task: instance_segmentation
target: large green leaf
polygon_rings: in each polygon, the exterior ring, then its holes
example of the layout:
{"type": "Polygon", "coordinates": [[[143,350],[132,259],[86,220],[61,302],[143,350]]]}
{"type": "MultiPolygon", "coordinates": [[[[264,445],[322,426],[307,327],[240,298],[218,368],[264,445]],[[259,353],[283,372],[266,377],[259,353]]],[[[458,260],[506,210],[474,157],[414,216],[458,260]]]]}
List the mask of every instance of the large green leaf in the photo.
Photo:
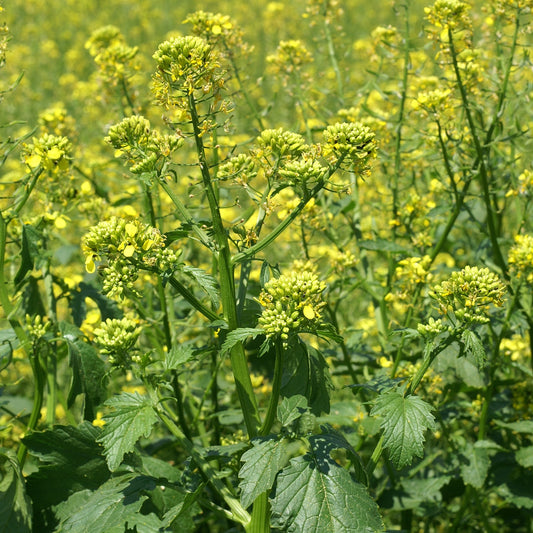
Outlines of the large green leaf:
{"type": "Polygon", "coordinates": [[[434,417],[431,413],[431,406],[418,397],[413,395],[405,397],[398,392],[390,391],[380,395],[371,411],[371,416],[382,416],[381,427],[383,429],[384,447],[388,449],[390,458],[398,469],[410,464],[414,456],[422,456],[423,452],[424,434],[427,429],[435,429],[434,417]]]}
{"type": "Polygon", "coordinates": [[[95,441],[100,433],[99,429],[86,422],[77,428],[72,426],[56,426],[52,429],[41,432],[34,432],[24,437],[23,441],[33,455],[39,458],[40,462],[38,471],[32,473],[27,480],[29,493],[37,509],[42,509],[57,504],[67,498],[72,492],[83,489],[94,489],[107,480],[110,474],[102,453],[104,449],[95,441]]]}
{"type": "Polygon", "coordinates": [[[82,340],[82,332],[74,326],[61,321],[59,325],[63,338],[67,344],[69,356],[69,364],[72,369],[72,379],[67,401],[69,408],[73,405],[78,395],[85,394],[84,417],[87,420],[93,420],[95,416],[96,407],[104,401],[106,393],[106,373],[105,364],[99,357],[94,347],[88,344],[82,340]]]}
{"type": "Polygon", "coordinates": [[[271,501],[272,513],[272,525],[284,531],[293,532],[304,532],[311,531],[324,533],[359,532],[382,531],[383,525],[377,507],[364,486],[356,481],[347,470],[338,465],[330,456],[331,450],[339,446],[323,436],[310,437],[311,448],[309,452],[290,461],[289,465],[278,474],[276,489],[271,501]]]}
{"type": "Polygon", "coordinates": [[[330,391],[333,387],[327,364],[322,354],[317,350],[298,340],[297,342],[290,344],[285,353],[285,363],[281,389],[281,394],[286,397],[301,395],[307,399],[310,410],[316,415],[330,412],[330,391]]]}
{"type": "Polygon", "coordinates": [[[267,437],[252,440],[253,447],[242,455],[241,460],[244,463],[239,472],[241,493],[241,501],[244,507],[248,507],[262,493],[268,491],[272,488],[277,474],[286,464],[288,460],[286,452],[287,446],[287,442],[283,439],[278,439],[274,437],[267,437]]]}
{"type": "Polygon", "coordinates": [[[465,483],[471,485],[476,488],[480,489],[483,485],[487,476],[490,464],[490,460],[488,450],[486,447],[480,446],[476,442],[475,444],[467,443],[467,444],[462,451],[462,455],[465,460],[461,466],[461,474],[465,483]]]}
{"type": "Polygon", "coordinates": [[[137,527],[137,531],[158,532],[163,523],[153,514],[145,515],[140,513],[141,506],[148,497],[146,493],[154,489],[156,485],[152,478],[134,473],[129,473],[124,475],[110,479],[94,492],[87,490],[74,493],[68,500],[57,507],[56,513],[60,523],[55,533],[124,533],[126,526],[130,529],[137,527]]]}
{"type": "Polygon", "coordinates": [[[149,437],[153,426],[158,419],[150,399],[136,393],[124,393],[108,400],[105,404],[114,410],[104,416],[106,424],[102,433],[98,440],[103,444],[108,465],[111,471],[115,471],[120,465],[125,454],[132,451],[136,443],[141,436],[149,437]]]}
{"type": "Polygon", "coordinates": [[[32,510],[31,501],[26,493],[24,480],[17,460],[12,452],[4,449],[0,450],[0,533],[30,533],[32,530],[32,510]]]}

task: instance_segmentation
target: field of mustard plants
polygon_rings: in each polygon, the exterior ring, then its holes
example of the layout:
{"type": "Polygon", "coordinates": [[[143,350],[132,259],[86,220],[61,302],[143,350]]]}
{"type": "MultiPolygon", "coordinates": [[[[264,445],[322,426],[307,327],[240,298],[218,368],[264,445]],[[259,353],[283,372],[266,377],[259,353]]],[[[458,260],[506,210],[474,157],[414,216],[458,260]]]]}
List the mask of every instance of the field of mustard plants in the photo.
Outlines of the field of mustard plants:
{"type": "Polygon", "coordinates": [[[107,533],[428,532],[531,533],[533,529],[533,128],[532,0],[390,0],[368,4],[359,0],[229,1],[24,0],[0,6],[0,533],[107,533]]]}

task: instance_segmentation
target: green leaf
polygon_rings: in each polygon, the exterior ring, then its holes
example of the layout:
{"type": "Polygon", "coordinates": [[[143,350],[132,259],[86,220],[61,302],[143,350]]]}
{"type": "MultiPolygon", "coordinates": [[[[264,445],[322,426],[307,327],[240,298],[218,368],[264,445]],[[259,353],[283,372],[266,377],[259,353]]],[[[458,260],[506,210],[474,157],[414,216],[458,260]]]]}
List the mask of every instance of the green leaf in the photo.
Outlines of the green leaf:
{"type": "Polygon", "coordinates": [[[465,330],[462,334],[461,338],[463,343],[464,343],[465,351],[473,355],[476,365],[479,369],[483,368],[486,362],[486,353],[482,343],[480,339],[474,331],[469,330],[465,330]]]}
{"type": "Polygon", "coordinates": [[[74,323],[78,327],[80,327],[87,314],[87,309],[86,298],[93,300],[97,305],[101,315],[102,321],[104,321],[108,318],[121,318],[123,315],[116,302],[106,297],[95,287],[85,282],[80,282],[77,289],[72,291],[72,296],[69,303],[74,323]]]}
{"type": "Polygon", "coordinates": [[[515,454],[516,459],[519,464],[525,468],[529,468],[533,467],[533,446],[528,446],[518,450],[515,454]]]}
{"type": "Polygon", "coordinates": [[[156,484],[152,478],[133,473],[129,473],[118,477],[111,478],[94,492],[87,490],[74,493],[67,501],[57,506],[56,514],[60,522],[56,532],[61,533],[124,533],[126,524],[130,530],[137,526],[137,531],[158,531],[162,524],[154,514],[144,515],[140,513],[141,506],[148,497],[145,493],[155,488],[156,484]]]}
{"type": "Polygon", "coordinates": [[[262,329],[254,328],[238,328],[233,330],[228,333],[224,342],[221,348],[220,355],[223,356],[229,352],[230,352],[233,347],[240,342],[243,342],[249,337],[255,338],[259,335],[264,334],[264,331],[262,329]]]}
{"type": "Polygon", "coordinates": [[[466,448],[462,452],[462,458],[467,461],[462,463],[460,469],[464,482],[478,489],[482,487],[487,476],[490,464],[489,451],[485,446],[476,442],[475,444],[467,443],[466,448]]]}
{"type": "Polygon", "coordinates": [[[323,413],[330,413],[330,391],[333,387],[327,364],[322,353],[299,340],[293,344],[285,351],[285,362],[281,388],[281,394],[286,397],[301,395],[307,399],[311,412],[318,416],[323,413]]]}
{"type": "Polygon", "coordinates": [[[390,458],[398,469],[410,464],[414,456],[422,456],[423,452],[424,434],[427,429],[435,429],[434,418],[431,414],[431,406],[418,397],[413,395],[406,397],[397,392],[389,391],[379,396],[370,414],[383,417],[381,423],[384,439],[384,447],[388,449],[390,458]]]}
{"type": "Polygon", "coordinates": [[[82,333],[78,328],[62,321],[59,325],[60,330],[67,345],[69,357],[69,364],[72,369],[72,377],[67,402],[68,408],[72,407],[78,395],[85,394],[84,415],[84,419],[92,421],[95,417],[96,407],[102,403],[106,396],[106,373],[105,364],[98,355],[94,347],[81,340],[82,333]]]}
{"type": "Polygon", "coordinates": [[[108,465],[111,471],[115,471],[120,465],[125,454],[132,451],[136,443],[141,436],[149,437],[153,426],[158,419],[150,399],[136,393],[123,393],[106,401],[105,404],[115,410],[104,416],[106,424],[98,441],[103,444],[108,465]]]}
{"type": "Polygon", "coordinates": [[[219,303],[219,293],[218,284],[215,278],[201,269],[187,265],[182,267],[182,271],[194,279],[206,293],[209,297],[214,307],[218,307],[219,303]]]}
{"type": "Polygon", "coordinates": [[[241,460],[244,463],[239,472],[239,477],[242,479],[239,485],[242,492],[241,497],[242,504],[245,508],[251,505],[256,498],[264,492],[268,491],[272,488],[277,474],[287,463],[288,457],[286,453],[287,443],[284,439],[280,440],[274,437],[252,439],[252,448],[247,451],[242,455],[241,460]]]}
{"type": "Polygon", "coordinates": [[[103,448],[96,442],[101,430],[84,421],[79,427],[67,426],[56,426],[52,429],[41,432],[34,432],[24,437],[23,441],[33,455],[39,458],[40,462],[38,471],[34,472],[27,478],[28,490],[36,508],[43,509],[65,500],[72,492],[82,489],[94,489],[107,480],[110,474],[103,456],[103,448]]]}
{"type": "Polygon", "coordinates": [[[285,427],[289,426],[293,421],[301,417],[303,413],[307,410],[307,401],[305,397],[301,395],[295,395],[288,398],[283,398],[277,408],[277,417],[281,424],[285,427]]]}
{"type": "Polygon", "coordinates": [[[383,494],[382,498],[386,500],[392,500],[392,509],[398,511],[413,509],[435,510],[437,512],[438,505],[442,500],[442,496],[441,489],[450,482],[453,476],[441,476],[432,478],[421,478],[405,479],[401,481],[401,488],[392,489],[386,490],[383,494]]]}
{"type": "Polygon", "coordinates": [[[495,419],[494,423],[499,426],[510,430],[514,432],[523,433],[533,434],[533,420],[522,420],[515,422],[508,423],[495,419]]]}
{"type": "Polygon", "coordinates": [[[14,281],[15,285],[19,285],[24,279],[27,273],[33,269],[37,258],[42,254],[42,233],[37,230],[32,226],[25,223],[22,227],[22,248],[20,253],[21,261],[19,268],[15,276],[14,281]]]}
{"type": "Polygon", "coordinates": [[[19,465],[14,453],[8,450],[1,449],[0,454],[0,533],[31,533],[32,529],[32,506],[31,501],[26,492],[24,479],[19,465]]]}
{"type": "Polygon", "coordinates": [[[294,458],[278,475],[275,492],[271,500],[272,514],[272,526],[285,531],[312,531],[333,533],[382,531],[383,524],[376,505],[363,485],[354,480],[348,471],[338,465],[330,456],[331,451],[335,446],[322,436],[310,437],[311,450],[304,455],[294,458]]]}
{"type": "Polygon", "coordinates": [[[165,361],[165,370],[175,370],[179,368],[187,362],[195,357],[195,354],[193,348],[190,344],[180,344],[178,345],[174,344],[171,349],[166,356],[165,361]]]}

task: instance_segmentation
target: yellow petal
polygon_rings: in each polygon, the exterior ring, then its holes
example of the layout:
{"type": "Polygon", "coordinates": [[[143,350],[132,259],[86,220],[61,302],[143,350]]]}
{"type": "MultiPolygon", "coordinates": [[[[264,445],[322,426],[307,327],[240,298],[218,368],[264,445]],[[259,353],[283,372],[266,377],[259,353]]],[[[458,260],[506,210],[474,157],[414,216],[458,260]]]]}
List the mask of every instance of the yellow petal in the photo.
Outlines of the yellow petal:
{"type": "Polygon", "coordinates": [[[124,249],[123,253],[125,257],[132,257],[135,251],[135,249],[133,245],[127,245],[124,249]]]}
{"type": "Polygon", "coordinates": [[[96,268],[95,262],[91,256],[88,256],[85,262],[85,266],[88,273],[94,273],[96,268]]]}
{"type": "Polygon", "coordinates": [[[126,233],[129,235],[127,236],[133,237],[137,234],[138,230],[138,226],[132,223],[127,223],[125,227],[126,233]]]}
{"type": "Polygon", "coordinates": [[[154,241],[150,239],[147,239],[143,244],[142,249],[145,251],[149,250],[153,245],[154,243],[154,241]]]}
{"type": "Polygon", "coordinates": [[[216,24],[214,26],[213,24],[212,30],[211,30],[213,34],[217,35],[221,33],[222,29],[220,25],[216,24]]]}
{"type": "Polygon", "coordinates": [[[61,217],[57,217],[54,222],[54,226],[58,229],[63,229],[67,226],[67,222],[65,218],[60,216],[61,217]]]}
{"type": "Polygon", "coordinates": [[[314,310],[313,309],[310,305],[305,305],[303,308],[303,313],[306,318],[310,320],[312,320],[314,319],[316,315],[314,310]]]}
{"type": "Polygon", "coordinates": [[[41,156],[37,154],[34,154],[26,158],[26,163],[30,168],[34,168],[38,167],[41,161],[41,156]]]}
{"type": "Polygon", "coordinates": [[[48,152],[47,155],[49,159],[56,160],[60,159],[63,155],[63,151],[56,147],[52,147],[48,152]]]}

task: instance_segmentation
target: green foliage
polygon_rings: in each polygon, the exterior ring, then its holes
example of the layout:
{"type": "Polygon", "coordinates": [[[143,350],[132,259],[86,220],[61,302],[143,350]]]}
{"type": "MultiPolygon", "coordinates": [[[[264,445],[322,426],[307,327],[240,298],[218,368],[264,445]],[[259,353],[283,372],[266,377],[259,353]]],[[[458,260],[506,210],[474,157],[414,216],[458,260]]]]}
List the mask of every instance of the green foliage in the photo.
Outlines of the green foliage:
{"type": "Polygon", "coordinates": [[[529,533],[533,527],[533,432],[531,399],[533,318],[533,177],[531,33],[531,0],[490,0],[482,5],[451,0],[395,2],[392,10],[354,0],[274,2],[155,1],[91,3],[27,0],[0,9],[1,128],[0,155],[0,414],[1,462],[0,529],[8,531],[175,532],[362,531],[509,531],[529,533]]]}
{"type": "Polygon", "coordinates": [[[136,393],[123,393],[106,401],[106,405],[113,409],[106,416],[106,424],[98,440],[103,445],[107,463],[111,471],[117,470],[126,454],[133,451],[135,444],[141,436],[149,437],[153,426],[158,420],[152,403],[149,398],[142,396],[136,393]]]}
{"type": "Polygon", "coordinates": [[[415,456],[422,456],[424,447],[425,433],[428,429],[435,430],[435,424],[430,405],[417,396],[406,396],[396,391],[388,391],[378,396],[372,409],[371,415],[382,417],[381,426],[383,430],[384,446],[389,452],[389,457],[398,469],[410,464],[415,456]]]}
{"type": "Polygon", "coordinates": [[[7,533],[24,533],[32,531],[32,510],[31,501],[25,491],[23,476],[19,465],[13,453],[8,450],[3,450],[0,454],[0,459],[1,463],[0,468],[1,477],[0,486],[0,531],[7,533]]]}

